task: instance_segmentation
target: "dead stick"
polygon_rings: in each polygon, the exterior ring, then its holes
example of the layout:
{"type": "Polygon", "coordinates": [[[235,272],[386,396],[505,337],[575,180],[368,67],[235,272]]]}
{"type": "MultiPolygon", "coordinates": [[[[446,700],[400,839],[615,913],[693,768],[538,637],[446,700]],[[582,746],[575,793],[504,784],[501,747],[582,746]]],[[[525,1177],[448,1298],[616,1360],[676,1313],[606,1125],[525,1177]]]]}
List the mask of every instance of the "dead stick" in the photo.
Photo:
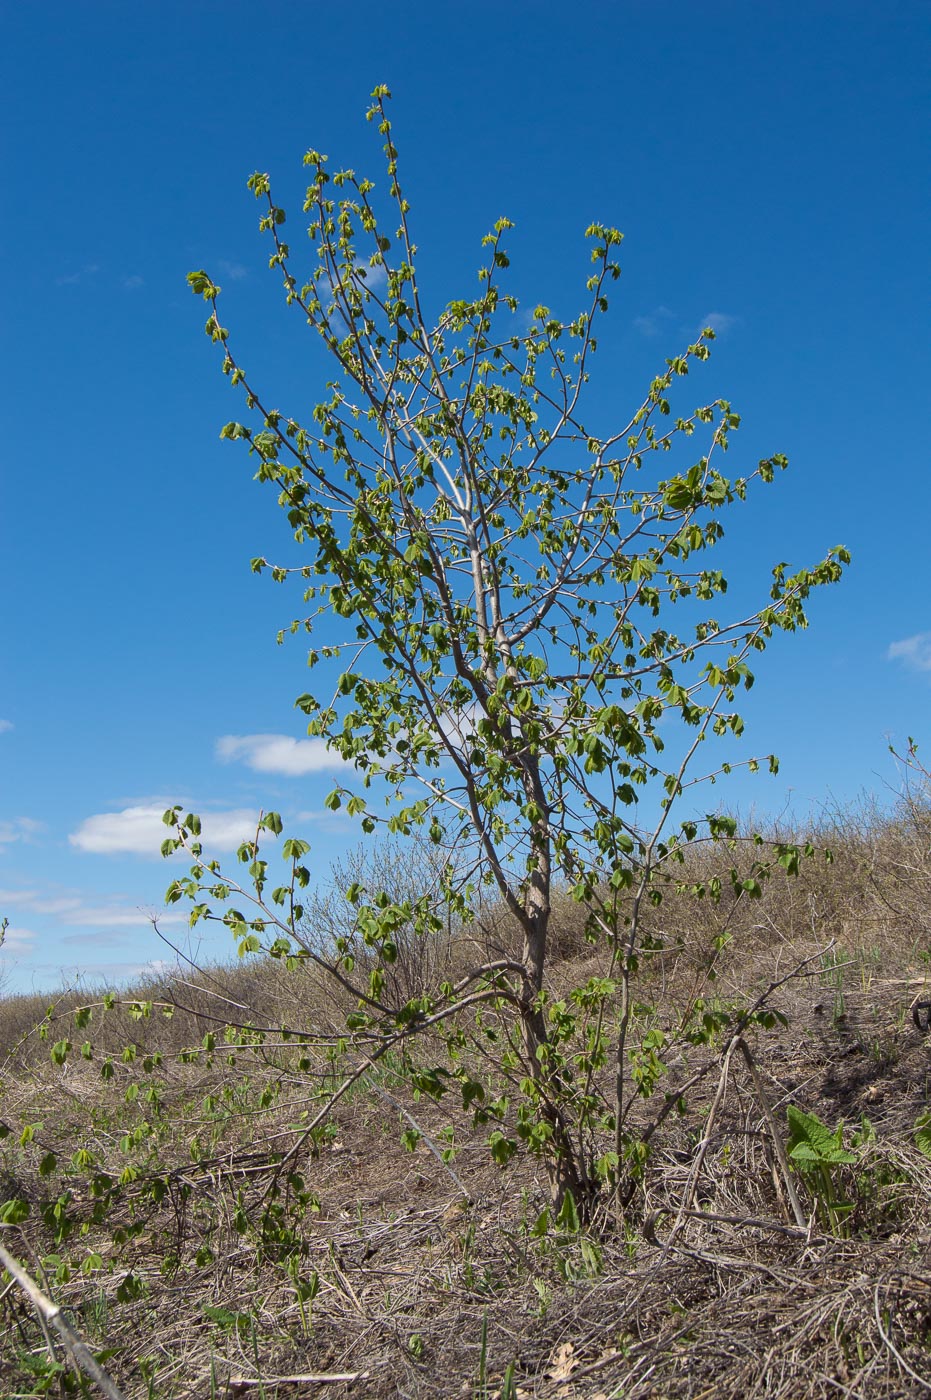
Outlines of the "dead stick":
{"type": "Polygon", "coordinates": [[[724,1055],[717,1089],[708,1116],[703,1134],[688,1177],[684,1194],[678,1210],[676,1218],[667,1243],[671,1244],[681,1229],[684,1217],[689,1213],[696,1193],[699,1178],[706,1156],[711,1144],[716,1117],[727,1088],[730,1062],[735,1046],[732,1040],[724,1055]]]}
{"type": "Polygon", "coordinates": [[[258,1378],[235,1376],[230,1377],[228,1383],[231,1390],[236,1390],[267,1385],[350,1383],[367,1377],[369,1373],[365,1371],[350,1373],[316,1373],[258,1378]]]}
{"type": "Polygon", "coordinates": [[[450,1177],[468,1205],[472,1204],[471,1195],[457,1174],[443,1155],[436,1143],[425,1131],[403,1104],[367,1074],[363,1080],[402,1114],[424,1141],[433,1155],[450,1177]]]}
{"type": "Polygon", "coordinates": [[[754,1059],[742,1037],[738,1037],[738,1046],[750,1071],[758,1101],[768,1125],[774,1148],[785,1182],[787,1191],[796,1221],[800,1229],[806,1229],[809,1223],[802,1209],[795,1187],[793,1176],[783,1140],[767,1097],[754,1059]]]}
{"type": "Polygon", "coordinates": [[[12,1255],[0,1244],[0,1262],[30,1299],[42,1319],[56,1329],[76,1365],[94,1382],[109,1400],[125,1400],[124,1395],[101,1367],[84,1341],[65,1319],[59,1306],[46,1295],[12,1255]]]}

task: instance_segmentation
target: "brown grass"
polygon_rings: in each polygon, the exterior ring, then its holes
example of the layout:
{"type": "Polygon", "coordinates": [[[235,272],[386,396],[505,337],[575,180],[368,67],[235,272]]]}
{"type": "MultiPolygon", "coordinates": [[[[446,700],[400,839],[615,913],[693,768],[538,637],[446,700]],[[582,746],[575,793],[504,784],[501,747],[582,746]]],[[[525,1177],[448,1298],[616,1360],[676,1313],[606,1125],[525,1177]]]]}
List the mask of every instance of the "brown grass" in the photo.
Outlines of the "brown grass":
{"type": "MultiPolygon", "coordinates": [[[[465,1113],[413,1097],[389,1061],[348,1092],[294,1163],[301,1177],[285,1187],[280,1201],[305,1249],[295,1276],[254,1233],[279,1157],[298,1142],[301,1114],[311,1113],[335,1071],[319,1055],[302,1071],[293,1046],[225,1047],[186,1062],[181,1053],[229,1017],[258,1024],[337,1028],[342,1009],[310,971],[286,976],[279,963],[259,962],[136,987],[137,1000],[175,1003],[174,1015],[134,1018],[123,1004],[85,1030],[67,1028],[76,995],[59,1004],[49,1039],[92,1037],[94,1059],[55,1066],[34,1028],[47,1003],[19,996],[0,1003],[0,1119],[14,1131],[0,1144],[0,1197],[30,1201],[29,1220],[4,1229],[3,1240],[66,1309],[91,1345],[114,1350],[106,1365],[132,1400],[251,1396],[492,1397],[512,1367],[512,1396],[555,1397],[894,1397],[931,1391],[931,1162],[916,1145],[915,1123],[928,1104],[931,1043],[912,1023],[910,1003],[927,989],[931,925],[931,811],[911,801],[890,816],[868,806],[831,817],[810,838],[835,854],[804,862],[798,880],[776,875],[760,900],[671,897],[651,916],[668,949],[644,973],[660,1022],[706,981],[715,936],[726,922],[732,941],[716,961],[715,996],[752,993],[814,958],[774,996],[791,1023],[750,1040],[759,1085],[740,1056],[708,1046],[669,1066],[674,1086],[708,1066],[683,1118],[669,1118],[623,1226],[601,1218],[590,1233],[534,1232],[548,1198],[533,1160],[496,1168],[465,1113]],[[833,1186],[847,1210],[842,1233],[833,1231],[810,1181],[794,1177],[805,1220],[798,1226],[774,1152],[769,1115],[785,1130],[789,1102],[862,1136],[855,1163],[834,1169],[833,1186]],[[92,1224],[89,1187],[73,1177],[75,1231],[56,1245],[52,1210],[64,1180],[39,1169],[49,1151],[62,1160],[83,1145],[109,1170],[140,1169],[103,1223],[92,1224]],[[127,1150],[120,1140],[147,1116],[142,1099],[151,1085],[163,1099],[155,1137],[127,1150]],[[454,1131],[457,1154],[448,1166],[439,1159],[445,1127],[454,1131]],[[276,1378],[312,1374],[355,1374],[327,1384],[276,1378]],[[147,1171],[159,1173],[166,1187],[159,1200],[143,1189],[147,1171]],[[99,1251],[82,1275],[55,1264],[99,1251]],[[411,1152],[400,1141],[413,1120],[422,1134],[411,1152]],[[145,1073],[140,1062],[157,1050],[164,1062],[145,1073]],[[25,1147],[18,1140],[26,1123],[41,1124],[25,1147]],[[102,1082],[100,1061],[110,1055],[114,1076],[102,1082]],[[128,1043],[137,1047],[132,1065],[119,1058],[128,1043]]],[[[62,1376],[42,1375],[48,1346],[26,1301],[9,1287],[0,1299],[0,1395],[65,1394],[62,1376]]],[[[577,983],[598,965],[576,908],[567,900],[560,910],[553,990],[577,983]]],[[[691,855],[690,879],[708,871],[711,855],[691,855]]]]}

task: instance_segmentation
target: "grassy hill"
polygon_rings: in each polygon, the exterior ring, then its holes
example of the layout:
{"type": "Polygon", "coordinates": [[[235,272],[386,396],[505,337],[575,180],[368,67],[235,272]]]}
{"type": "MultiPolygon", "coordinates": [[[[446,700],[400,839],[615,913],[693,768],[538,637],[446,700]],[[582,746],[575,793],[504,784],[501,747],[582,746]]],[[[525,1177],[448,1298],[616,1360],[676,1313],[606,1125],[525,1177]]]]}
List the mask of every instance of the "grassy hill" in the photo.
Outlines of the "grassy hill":
{"type": "MultiPolygon", "coordinates": [[[[0,1240],[63,1309],[127,1397],[481,1397],[894,1397],[931,1391],[931,1130],[927,1125],[931,1040],[912,1004],[931,995],[931,809],[911,800],[890,815],[867,805],[805,834],[835,857],[804,862],[798,878],[774,877],[758,900],[727,894],[717,906],[681,891],[652,913],[657,951],[643,971],[640,1035],[663,1029],[663,1094],[637,1104],[649,1150],[624,1202],[597,1202],[585,1224],[571,1207],[554,1215],[543,1173],[531,1155],[496,1164],[469,1109],[418,1092],[409,1071],[430,1062],[430,1043],[419,1042],[409,1065],[387,1055],[346,1082],[344,998],[305,963],[290,973],[270,958],[176,974],[114,993],[82,987],[48,1000],[21,996],[0,1001],[0,1201],[6,1202],[0,1240]],[[705,1045],[677,1037],[683,1008],[699,998],[720,1020],[705,1045]],[[763,997],[788,1022],[735,1034],[737,1007],[763,997]]],[[[0,1298],[0,1393],[6,1397],[79,1393],[81,1381],[21,1290],[7,1281],[0,1298]]],[[[586,943],[575,905],[561,904],[550,990],[554,999],[599,970],[599,951],[586,943]]],[[[439,946],[405,952],[455,971],[462,929],[439,946]]]]}

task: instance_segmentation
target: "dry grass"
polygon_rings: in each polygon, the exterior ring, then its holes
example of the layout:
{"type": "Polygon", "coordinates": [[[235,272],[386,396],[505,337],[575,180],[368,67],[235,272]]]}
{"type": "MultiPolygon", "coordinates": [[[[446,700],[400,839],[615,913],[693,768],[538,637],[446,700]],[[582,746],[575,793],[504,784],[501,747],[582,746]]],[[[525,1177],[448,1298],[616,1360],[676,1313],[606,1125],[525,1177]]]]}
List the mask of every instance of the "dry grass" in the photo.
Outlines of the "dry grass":
{"type": "MultiPolygon", "coordinates": [[[[293,1045],[217,1047],[192,1060],[181,1056],[240,1004],[254,1023],[336,1027],[341,1013],[314,977],[265,962],[135,989],[140,1000],[175,1001],[174,1016],[133,1019],[125,1006],[93,1024],[94,1060],[49,1064],[48,1045],[29,1032],[46,1007],[26,997],[0,1003],[0,1118],[14,1130],[0,1145],[0,1197],[30,1201],[29,1220],[3,1229],[4,1242],[54,1294],[92,1345],[114,1350],[106,1365],[132,1400],[251,1396],[492,1397],[626,1397],[894,1397],[931,1391],[931,1162],[915,1144],[915,1122],[927,1106],[931,1043],[913,1024],[909,1004],[926,989],[931,926],[931,813],[913,802],[891,817],[869,810],[834,817],[813,839],[834,849],[834,862],[806,861],[797,880],[775,877],[760,900],[670,898],[653,915],[668,950],[645,973],[660,1021],[705,982],[714,937],[726,921],[733,940],[716,962],[716,996],[753,992],[814,957],[773,999],[791,1023],[750,1041],[759,1083],[739,1056],[711,1045],[671,1068],[673,1087],[708,1066],[682,1117],[668,1120],[622,1227],[605,1216],[589,1234],[538,1226],[548,1195],[534,1161],[496,1168],[465,1113],[413,1098],[389,1062],[358,1082],[291,1162],[299,1176],[279,1179],[281,1219],[303,1243],[296,1266],[255,1232],[282,1153],[295,1146],[334,1069],[319,1058],[301,1071],[293,1045]],[[861,1137],[854,1162],[832,1169],[832,1188],[845,1207],[840,1230],[832,1229],[817,1181],[794,1177],[805,1221],[798,1225],[773,1148],[771,1120],[784,1132],[790,1102],[861,1137]],[[139,1169],[98,1225],[85,1179],[73,1177],[75,1231],[56,1245],[54,1205],[64,1181],[39,1169],[50,1150],[62,1160],[85,1145],[110,1172],[139,1169]],[[145,1118],[148,1086],[163,1100],[153,1136],[127,1149],[125,1136],[145,1118]],[[458,1153],[448,1166],[439,1159],[444,1127],[454,1132],[458,1153]],[[85,1274],[55,1267],[68,1256],[90,1258],[85,1274]],[[309,1374],[354,1375],[325,1383],[275,1379],[309,1374]],[[422,1133],[411,1152],[400,1141],[413,1120],[422,1133]],[[18,1137],[26,1123],[43,1124],[24,1147],[18,1137]],[[164,1059],[147,1074],[140,1063],[157,1049],[164,1059]],[[114,1076],[102,1082],[99,1062],[110,1054],[114,1076]],[[135,1063],[119,1058],[126,1044],[136,1045],[135,1063]],[[153,1196],[150,1173],[165,1183],[153,1196]]],[[[65,1394],[65,1380],[48,1372],[46,1342],[25,1299],[9,1287],[0,1301],[0,1394],[65,1394]]],[[[554,990],[586,977],[597,961],[573,906],[561,911],[554,990]]],[[[68,1006],[61,1006],[51,1038],[66,1034],[68,1006]]]]}

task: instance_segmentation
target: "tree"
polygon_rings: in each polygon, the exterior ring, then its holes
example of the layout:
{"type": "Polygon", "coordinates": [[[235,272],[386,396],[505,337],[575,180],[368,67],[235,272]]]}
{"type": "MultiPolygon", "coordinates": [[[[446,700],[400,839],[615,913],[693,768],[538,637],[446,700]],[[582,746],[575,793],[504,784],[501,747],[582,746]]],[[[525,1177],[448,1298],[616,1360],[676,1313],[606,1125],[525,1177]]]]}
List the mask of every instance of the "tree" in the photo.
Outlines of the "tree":
{"type": "MultiPolygon", "coordinates": [[[[555,1200],[583,1199],[603,1180],[615,1181],[638,1150],[627,1125],[631,1090],[649,1093],[662,1069],[657,1041],[631,1043],[633,978],[644,953],[643,911],[657,900],[689,841],[733,839],[733,823],[715,813],[671,822],[704,742],[742,734],[735,694],[753,683],[750,662],[775,633],[805,627],[809,591],[838,579],[848,555],[839,547],[813,568],[791,573],[779,563],[764,607],[721,623],[714,617],[728,584],[709,556],[725,535],[721,515],[788,465],[780,454],[733,478],[719,469],[740,419],[725,399],[676,417],[669,399],[674,385],[710,354],[711,329],[670,360],[627,421],[604,432],[593,425],[585,395],[622,235],[601,223],[587,228],[591,262],[583,311],[567,322],[540,305],[524,320],[505,284],[507,218],[487,235],[478,293],[428,313],[386,103],[390,93],[381,86],[368,113],[383,137],[394,229],[387,231],[373,184],[310,150],[306,204],[316,265],[299,277],[267,175],[250,178],[288,304],[320,336],[333,361],[333,379],[308,422],[272,407],[236,357],[218,311],[219,288],[203,270],[189,275],[190,286],[210,304],[206,329],[255,418],[226,424],[220,436],[248,444],[261,482],[273,484],[304,561],[292,568],[254,559],[253,570],[301,581],[306,611],[290,628],[314,634],[309,658],[324,684],[297,699],[316,735],[347,761],[347,776],[326,801],[358,818],[364,833],[422,834],[448,857],[439,889],[402,905],[356,882],[345,892],[370,957],[361,983],[350,941],[337,939],[329,955],[299,945],[305,842],[285,843],[294,878],[267,897],[259,842],[282,825],[271,813],[239,854],[250,870],[253,918],[211,904],[232,889],[200,849],[197,819],[165,814],[196,859],[191,880],[174,884],[168,895],[195,899],[195,917],[225,918],[247,947],[315,958],[357,1000],[347,1026],[367,1056],[429,1030],[446,1038],[446,1066],[417,1070],[420,1086],[437,1093],[458,1081],[466,1103],[493,1126],[491,1146],[503,1160],[521,1137],[545,1159],[555,1200]],[[381,995],[401,926],[429,938],[444,908],[478,924],[477,896],[490,886],[520,931],[519,948],[480,958],[458,982],[426,985],[399,1010],[381,995]],[[546,985],[553,891],[564,887],[584,908],[589,936],[604,952],[603,974],[557,1000],[546,985]],[[515,1094],[496,1098],[468,1066],[467,1037],[486,1038],[515,1094]]],[[[767,863],[762,860],[747,874],[730,873],[738,892],[754,894],[767,863]]],[[[730,769],[713,741],[715,774],[730,769]]],[[[775,856],[790,868],[798,853],[782,848],[775,856]]]]}

